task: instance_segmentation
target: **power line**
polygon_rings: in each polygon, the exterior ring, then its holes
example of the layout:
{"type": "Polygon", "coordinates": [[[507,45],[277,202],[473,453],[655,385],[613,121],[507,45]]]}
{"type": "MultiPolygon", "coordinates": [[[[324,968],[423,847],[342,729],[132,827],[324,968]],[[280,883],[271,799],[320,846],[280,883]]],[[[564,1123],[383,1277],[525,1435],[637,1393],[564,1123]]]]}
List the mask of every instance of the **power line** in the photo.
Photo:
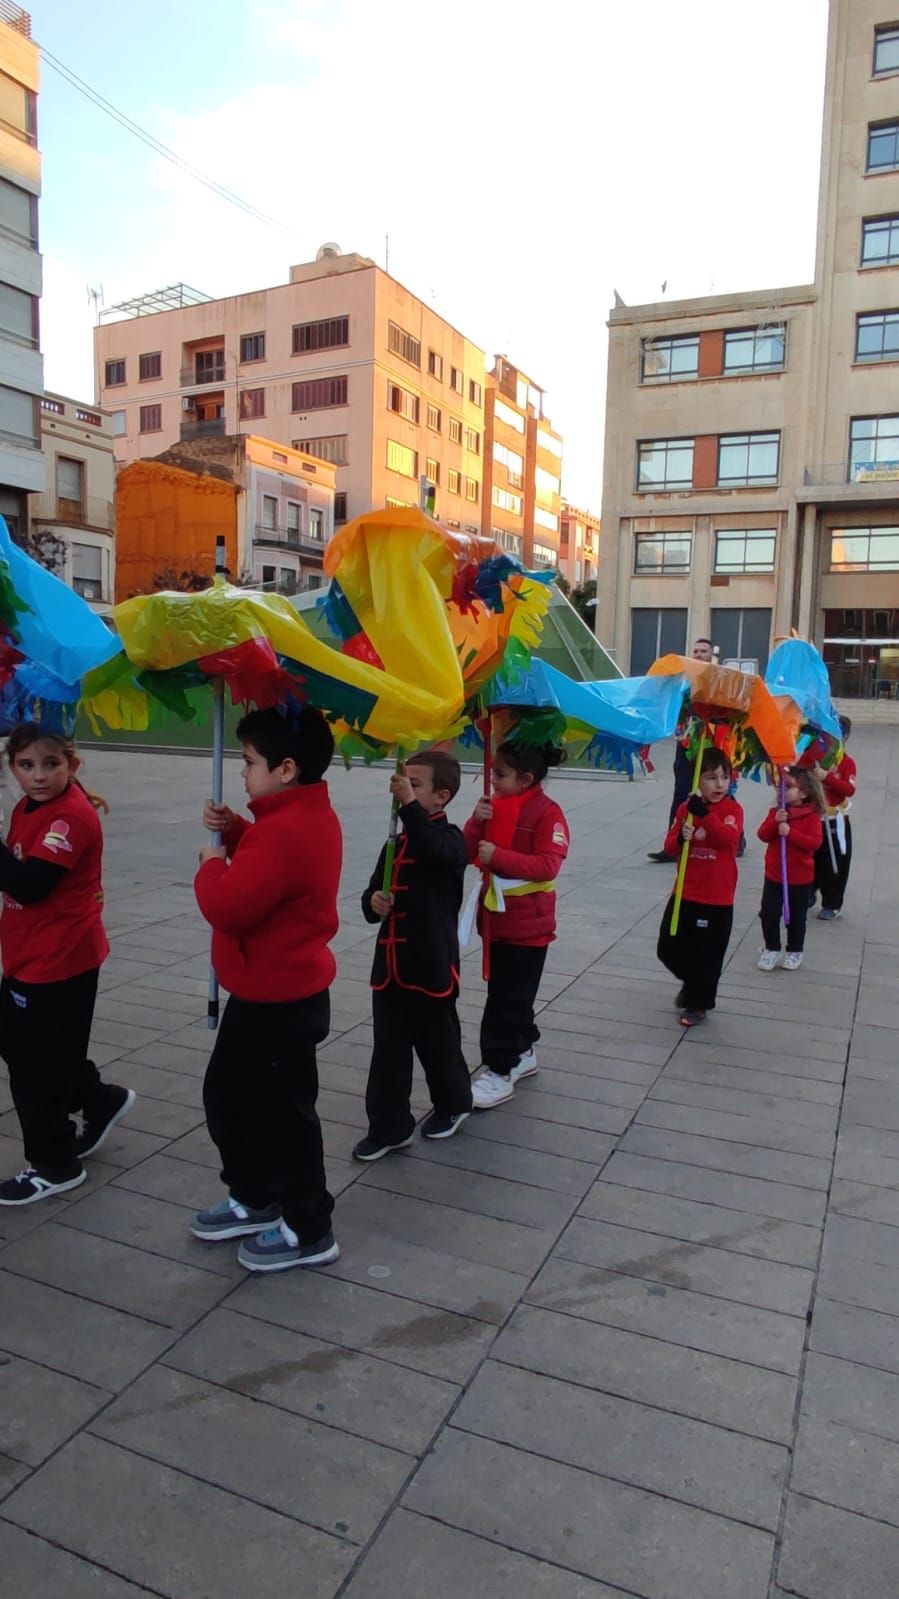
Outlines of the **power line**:
{"type": "Polygon", "coordinates": [[[46,49],[41,47],[41,56],[64,80],[156,153],[173,164],[180,170],[228,203],[233,205],[259,223],[285,233],[291,231],[286,225],[269,216],[235,193],[194,167],[128,116],[119,110],[46,49]]]}

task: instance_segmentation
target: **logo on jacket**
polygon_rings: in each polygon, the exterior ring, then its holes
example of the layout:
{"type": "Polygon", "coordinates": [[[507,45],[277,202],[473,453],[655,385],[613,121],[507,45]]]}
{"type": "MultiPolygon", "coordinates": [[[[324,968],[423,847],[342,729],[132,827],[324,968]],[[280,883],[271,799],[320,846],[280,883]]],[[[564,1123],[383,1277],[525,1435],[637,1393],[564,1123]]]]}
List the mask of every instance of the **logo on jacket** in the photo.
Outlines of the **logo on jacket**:
{"type": "Polygon", "coordinates": [[[553,830],[552,839],[552,843],[557,846],[563,847],[567,846],[568,840],[566,832],[564,828],[560,823],[556,823],[553,830]]]}
{"type": "Polygon", "coordinates": [[[62,852],[72,853],[72,846],[69,840],[69,825],[64,819],[56,819],[51,824],[42,842],[42,846],[53,853],[62,852]]]}

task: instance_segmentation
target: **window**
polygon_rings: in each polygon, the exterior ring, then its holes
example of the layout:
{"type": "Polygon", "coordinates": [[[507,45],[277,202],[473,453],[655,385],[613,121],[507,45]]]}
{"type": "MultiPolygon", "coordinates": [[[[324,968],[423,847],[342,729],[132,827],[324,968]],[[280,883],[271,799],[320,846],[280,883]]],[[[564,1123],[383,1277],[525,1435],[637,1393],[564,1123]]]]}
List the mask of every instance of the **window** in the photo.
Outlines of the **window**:
{"type": "Polygon", "coordinates": [[[390,351],[415,367],[420,368],[421,362],[421,342],[410,333],[391,321],[388,325],[388,343],[390,351]]]}
{"type": "Polygon", "coordinates": [[[867,162],[866,171],[875,172],[895,169],[899,164],[899,121],[869,124],[868,135],[867,162]]]}
{"type": "Polygon", "coordinates": [[[461,443],[462,433],[462,424],[460,420],[452,416],[449,421],[449,434],[450,442],[458,444],[461,443]]]}
{"type": "Polygon", "coordinates": [[[563,451],[563,445],[562,440],[548,433],[541,429],[537,430],[537,443],[539,448],[546,450],[555,455],[561,460],[563,451]]]}
{"type": "Polygon", "coordinates": [[[339,466],[346,465],[348,461],[348,435],[334,435],[299,439],[293,441],[293,447],[317,458],[339,466]]]}
{"type": "Polygon", "coordinates": [[[139,356],[139,380],[144,381],[161,378],[161,352],[144,353],[139,356]]]}
{"type": "Polygon", "coordinates": [[[162,408],[160,404],[140,406],[139,421],[139,429],[141,433],[161,431],[162,427],[162,408]]]}
{"type": "Polygon", "coordinates": [[[317,542],[324,542],[324,515],[322,510],[317,508],[311,508],[309,512],[309,538],[317,542]]]}
{"type": "Polygon", "coordinates": [[[37,445],[39,438],[39,411],[33,396],[12,388],[0,385],[0,433],[37,445]]]}
{"type": "Polygon", "coordinates": [[[444,365],[442,356],[433,350],[428,350],[428,374],[432,376],[439,381],[443,382],[443,369],[444,365]]]}
{"type": "Polygon", "coordinates": [[[725,608],[714,608],[711,613],[714,639],[719,651],[719,658],[723,661],[733,660],[748,663],[746,669],[764,673],[768,661],[772,614],[769,608],[725,608]]]}
{"type": "Polygon", "coordinates": [[[388,408],[393,412],[416,424],[419,422],[420,401],[418,396],[393,383],[388,383],[388,408]]]}
{"type": "Polygon", "coordinates": [[[557,552],[548,546],[535,542],[533,545],[533,559],[536,567],[555,567],[557,560],[557,552]]]}
{"type": "Polygon", "coordinates": [[[491,537],[500,547],[518,558],[522,556],[523,536],[519,533],[493,527],[491,531],[491,537]]]}
{"type": "Polygon", "coordinates": [[[665,383],[695,379],[698,375],[699,349],[699,335],[650,338],[641,340],[641,383],[665,383]]]}
{"type": "Polygon", "coordinates": [[[778,480],[780,433],[774,432],[734,435],[723,435],[718,438],[718,485],[753,485],[776,484],[778,480]]]}
{"type": "Polygon", "coordinates": [[[557,533],[559,529],[559,520],[558,516],[551,512],[544,509],[538,505],[534,510],[534,524],[557,533]]]}
{"type": "Polygon", "coordinates": [[[126,380],[126,361],[122,360],[106,360],[105,365],[105,387],[125,385],[126,380]]]}
{"type": "Polygon", "coordinates": [[[451,365],[450,372],[450,385],[453,390],[460,395],[464,393],[464,375],[462,370],[451,365]]]}
{"type": "Polygon", "coordinates": [[[37,199],[32,194],[5,179],[0,179],[0,230],[33,245],[37,245],[37,199]]]}
{"type": "Polygon", "coordinates": [[[265,585],[270,584],[274,584],[276,580],[276,568],[273,566],[262,565],[262,583],[265,585]]]}
{"type": "Polygon", "coordinates": [[[853,418],[850,422],[850,443],[849,476],[852,481],[866,481],[874,479],[890,479],[899,477],[899,415],[870,418],[853,418]]]}
{"type": "Polygon", "coordinates": [[[37,306],[33,296],[6,283],[0,283],[0,329],[5,335],[31,347],[36,344],[37,306]]]}
{"type": "Polygon", "coordinates": [[[561,490],[560,477],[536,465],[535,470],[535,486],[538,491],[542,491],[544,495],[555,496],[559,495],[561,490]]]}
{"type": "Polygon", "coordinates": [[[504,402],[496,398],[494,405],[494,416],[519,433],[524,434],[525,430],[525,421],[523,417],[504,402]]]}
{"type": "Polygon", "coordinates": [[[71,546],[72,586],[76,593],[89,600],[102,600],[102,551],[99,546],[73,542],[71,546]]]}
{"type": "Polygon", "coordinates": [[[899,261],[899,216],[888,216],[883,218],[868,219],[863,222],[861,266],[879,266],[893,264],[899,261]]]}
{"type": "Polygon", "coordinates": [[[513,488],[521,488],[523,483],[524,457],[501,443],[494,443],[493,450],[493,460],[506,468],[509,485],[513,488]]]}
{"type": "Polygon", "coordinates": [[[479,500],[479,484],[476,479],[466,478],[465,483],[465,496],[467,501],[475,503],[479,500]]]}
{"type": "Polygon", "coordinates": [[[292,328],[292,354],[302,353],[346,346],[349,342],[349,317],[345,316],[296,325],[292,328]]]}
{"type": "Polygon", "coordinates": [[[478,407],[482,406],[482,385],[474,380],[469,380],[469,401],[478,407]]]}
{"type": "Polygon", "coordinates": [[[275,496],[263,495],[262,500],[262,528],[267,531],[277,531],[278,500],[275,496]]]}
{"type": "Polygon", "coordinates": [[[297,382],[292,384],[292,411],[299,412],[347,405],[348,385],[347,375],[335,377],[297,382]]]}
{"type": "Polygon", "coordinates": [[[448,474],[448,488],[450,493],[458,495],[460,492],[460,472],[456,469],[450,468],[448,474]]]}
{"type": "Polygon", "coordinates": [[[465,448],[471,453],[480,454],[480,433],[475,429],[465,428],[465,448]]]}
{"type": "Polygon", "coordinates": [[[522,509],[522,497],[494,485],[492,492],[492,504],[496,507],[503,509],[517,515],[521,515],[522,509]]]}
{"type": "Polygon", "coordinates": [[[873,362],[899,360],[899,310],[859,315],[856,321],[856,338],[855,361],[860,362],[873,362]]]}
{"type": "Polygon", "coordinates": [[[877,76],[899,72],[899,25],[890,25],[875,28],[873,75],[877,76]]]}
{"type": "Polygon", "coordinates": [[[776,536],[776,529],[752,530],[727,530],[716,530],[715,543],[714,572],[724,574],[774,572],[776,536]]]}
{"type": "Polygon", "coordinates": [[[247,363],[264,360],[265,356],[265,332],[240,336],[240,363],[247,363]]]}
{"type": "Polygon", "coordinates": [[[36,135],[36,95],[7,74],[0,72],[0,122],[21,135],[30,143],[34,143],[36,135]]]}
{"type": "Polygon", "coordinates": [[[387,440],[387,465],[389,469],[411,478],[418,478],[418,455],[416,451],[395,441],[387,440]]]}
{"type": "Polygon", "coordinates": [[[265,417],[265,391],[263,387],[254,389],[245,389],[240,392],[240,416],[242,420],[265,417]]]}
{"type": "Polygon", "coordinates": [[[430,403],[427,406],[427,425],[429,429],[439,433],[441,430],[442,420],[440,408],[430,403]]]}
{"type": "Polygon", "coordinates": [[[84,461],[57,457],[56,479],[58,516],[62,521],[81,522],[83,513],[84,481],[84,461]]]}
{"type": "Polygon", "coordinates": [[[426,473],[428,482],[435,485],[439,485],[440,481],[440,465],[439,461],[433,458],[426,458],[426,473]]]}
{"type": "Polygon", "coordinates": [[[123,410],[111,412],[111,427],[113,436],[124,436],[127,431],[127,413],[123,410]]]}
{"type": "Polygon", "coordinates": [[[212,350],[197,352],[194,358],[195,380],[197,384],[206,383],[223,382],[225,378],[225,353],[223,348],[217,348],[212,350]]]}
{"type": "Polygon", "coordinates": [[[341,524],[346,522],[347,518],[347,494],[344,492],[335,493],[334,504],[334,516],[335,524],[341,524]]]}
{"type": "Polygon", "coordinates": [[[41,410],[56,415],[65,415],[65,407],[63,402],[44,396],[41,400],[41,410]]]}
{"type": "Polygon", "coordinates": [[[297,539],[300,532],[300,503],[288,501],[286,507],[286,529],[289,538],[297,539]]]}
{"type": "Polygon", "coordinates": [[[690,438],[646,441],[638,444],[637,488],[662,490],[675,487],[692,488],[694,439],[690,438]]]}
{"type": "Polygon", "coordinates": [[[631,642],[630,675],[635,676],[644,675],[654,660],[667,653],[684,654],[686,644],[687,609],[676,607],[653,609],[639,607],[631,609],[631,642]]]}
{"type": "Polygon", "coordinates": [[[724,373],[731,374],[746,372],[780,370],[784,368],[786,335],[784,326],[732,330],[724,334],[724,373]]]}
{"type": "Polygon", "coordinates": [[[830,534],[830,572],[899,572],[899,528],[833,528],[830,534]]]}

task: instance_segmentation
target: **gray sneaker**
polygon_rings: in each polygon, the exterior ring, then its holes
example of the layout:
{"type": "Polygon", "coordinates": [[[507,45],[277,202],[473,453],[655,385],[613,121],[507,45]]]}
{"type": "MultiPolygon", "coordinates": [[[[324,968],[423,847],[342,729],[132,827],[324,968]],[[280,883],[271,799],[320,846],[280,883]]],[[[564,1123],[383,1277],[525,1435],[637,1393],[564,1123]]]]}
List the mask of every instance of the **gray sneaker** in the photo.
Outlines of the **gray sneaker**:
{"type": "Polygon", "coordinates": [[[281,1218],[280,1208],[276,1203],[261,1209],[246,1208],[230,1195],[209,1210],[196,1214],[190,1230],[196,1238],[210,1240],[223,1240],[260,1233],[278,1224],[281,1218]]]}

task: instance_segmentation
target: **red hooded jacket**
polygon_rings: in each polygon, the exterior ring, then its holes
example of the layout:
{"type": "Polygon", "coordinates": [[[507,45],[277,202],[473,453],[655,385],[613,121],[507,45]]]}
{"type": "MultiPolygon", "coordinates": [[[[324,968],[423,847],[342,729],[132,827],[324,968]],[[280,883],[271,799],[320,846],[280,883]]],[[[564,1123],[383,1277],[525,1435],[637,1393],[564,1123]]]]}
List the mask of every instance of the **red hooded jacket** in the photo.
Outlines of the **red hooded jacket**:
{"type": "MultiPolygon", "coordinates": [[[[823,826],[821,816],[812,804],[803,804],[787,808],[790,833],[786,836],[787,854],[787,880],[789,885],[811,884],[814,878],[814,856],[823,839],[823,826]]],[[[776,807],[772,808],[758,829],[758,838],[767,844],[764,867],[765,879],[772,882],[781,882],[781,856],[776,807]]]]}
{"type": "MultiPolygon", "coordinates": [[[[524,791],[509,845],[497,843],[489,870],[501,878],[518,879],[536,883],[554,881],[566,858],[570,840],[568,825],[561,809],[538,784],[524,791]]],[[[489,918],[489,941],[544,947],[554,940],[556,923],[556,895],[554,889],[506,896],[504,912],[490,911],[481,906],[479,913],[479,927],[484,917],[489,918]]],[[[492,839],[503,801],[495,799],[496,812],[493,823],[470,818],[463,830],[470,862],[478,863],[478,846],[482,839],[492,839]]]]}
{"type": "MultiPolygon", "coordinates": [[[[737,802],[727,795],[708,808],[706,816],[693,818],[694,831],[688,855],[683,897],[688,901],[707,905],[728,906],[733,904],[738,878],[736,852],[743,829],[743,809],[737,802]]],[[[686,800],[679,807],[664,844],[665,852],[675,858],[679,857],[682,844],[681,830],[688,813],[686,800]]]]}
{"type": "Polygon", "coordinates": [[[342,839],[339,821],[330,804],[326,782],[290,787],[250,803],[254,824],[238,817],[224,839],[231,860],[209,859],[197,870],[194,885],[200,912],[213,928],[212,962],[218,978],[229,993],[242,1000],[271,1003],[305,999],[331,986],[337,965],[328,944],[338,930],[337,896],[342,859],[342,839]]]}

